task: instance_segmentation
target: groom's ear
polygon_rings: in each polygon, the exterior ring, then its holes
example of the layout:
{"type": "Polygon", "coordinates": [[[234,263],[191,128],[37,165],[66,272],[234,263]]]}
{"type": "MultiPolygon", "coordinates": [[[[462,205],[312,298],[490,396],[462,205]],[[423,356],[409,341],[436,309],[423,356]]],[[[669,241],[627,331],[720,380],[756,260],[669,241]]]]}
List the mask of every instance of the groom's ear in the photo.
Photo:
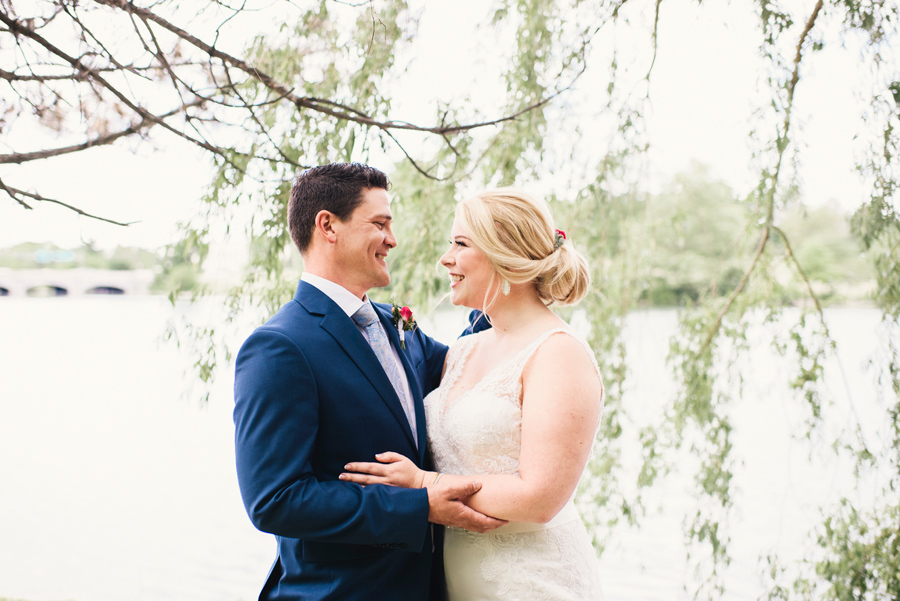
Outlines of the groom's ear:
{"type": "Polygon", "coordinates": [[[318,235],[322,237],[329,243],[335,243],[337,238],[335,228],[335,226],[339,221],[334,214],[326,210],[321,210],[316,215],[314,223],[314,235],[318,235]]]}

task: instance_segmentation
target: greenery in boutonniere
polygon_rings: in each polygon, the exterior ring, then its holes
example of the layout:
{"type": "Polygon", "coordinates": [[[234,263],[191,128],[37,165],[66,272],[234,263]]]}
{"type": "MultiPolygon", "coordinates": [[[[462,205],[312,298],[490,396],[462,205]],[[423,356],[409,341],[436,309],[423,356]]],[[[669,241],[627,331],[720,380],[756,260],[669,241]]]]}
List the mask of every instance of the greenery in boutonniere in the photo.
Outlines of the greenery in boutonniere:
{"type": "Polygon", "coordinates": [[[417,325],[411,310],[408,306],[399,306],[391,300],[392,310],[392,320],[394,325],[397,329],[400,340],[401,349],[405,349],[405,331],[413,331],[417,325]]]}

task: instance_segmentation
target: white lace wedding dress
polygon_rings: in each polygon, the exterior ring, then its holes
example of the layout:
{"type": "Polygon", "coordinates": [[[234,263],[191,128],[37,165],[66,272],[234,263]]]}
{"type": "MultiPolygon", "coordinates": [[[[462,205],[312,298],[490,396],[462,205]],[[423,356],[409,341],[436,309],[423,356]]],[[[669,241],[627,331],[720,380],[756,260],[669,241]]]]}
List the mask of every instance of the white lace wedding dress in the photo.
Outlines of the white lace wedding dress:
{"type": "MultiPolygon", "coordinates": [[[[561,512],[547,524],[514,522],[484,535],[455,528],[446,528],[444,548],[444,564],[450,601],[533,601],[602,600],[596,556],[587,533],[571,499],[561,512]]],[[[498,366],[474,386],[448,403],[448,394],[460,377],[470,354],[482,333],[460,338],[449,351],[447,369],[441,386],[426,397],[425,404],[429,441],[437,470],[452,474],[518,474],[522,419],[521,402],[521,373],[527,361],[547,338],[566,329],[555,329],[541,335],[511,360],[498,366]]],[[[582,341],[595,366],[596,362],[590,348],[582,341]]]]}

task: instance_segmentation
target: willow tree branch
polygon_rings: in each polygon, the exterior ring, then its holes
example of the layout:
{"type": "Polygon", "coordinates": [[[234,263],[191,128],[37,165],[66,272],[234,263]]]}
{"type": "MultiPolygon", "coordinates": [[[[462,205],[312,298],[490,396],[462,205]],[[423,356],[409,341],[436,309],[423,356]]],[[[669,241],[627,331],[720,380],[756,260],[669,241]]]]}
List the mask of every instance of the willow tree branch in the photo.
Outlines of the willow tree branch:
{"type": "Polygon", "coordinates": [[[774,219],[774,205],[775,193],[779,180],[784,157],[789,141],[788,135],[790,130],[794,97],[795,90],[799,80],[799,71],[802,58],[802,52],[804,44],[810,33],[823,6],[823,0],[818,0],[801,34],[797,44],[792,75],[787,87],[787,101],[785,109],[785,116],[781,132],[777,137],[778,158],[771,188],[767,212],[767,223],[771,225],[774,219]]]}
{"type": "Polygon", "coordinates": [[[645,78],[648,82],[649,81],[657,59],[658,49],[658,35],[659,25],[660,7],[663,0],[656,0],[652,37],[652,59],[645,78]]]}
{"type": "Polygon", "coordinates": [[[618,18],[618,14],[621,9],[627,4],[628,0],[621,0],[616,4],[610,16],[614,19],[618,18]]]}
{"type": "Polygon", "coordinates": [[[796,268],[804,284],[808,294],[814,303],[816,309],[826,333],[829,338],[827,325],[825,323],[824,313],[819,299],[813,290],[809,279],[795,255],[788,238],[784,232],[778,227],[773,225],[772,228],[779,234],[785,245],[785,253],[796,268]]]}
{"type": "MultiPolygon", "coordinates": [[[[744,274],[738,285],[729,297],[708,331],[701,348],[706,350],[719,330],[723,319],[749,280],[770,238],[770,232],[774,230],[779,232],[785,241],[786,247],[790,249],[789,243],[784,235],[774,224],[774,199],[787,146],[788,134],[790,128],[795,89],[799,81],[799,70],[802,59],[802,49],[823,6],[823,0],[818,0],[802,32],[797,44],[792,75],[787,87],[788,96],[785,111],[785,117],[782,130],[778,136],[778,158],[769,191],[766,222],[763,226],[763,232],[758,246],[750,265],[744,274]]],[[[817,298],[812,290],[808,280],[791,252],[791,256],[800,272],[815,303],[824,324],[824,316],[817,298]]]]}
{"type": "Polygon", "coordinates": [[[721,323],[735,301],[745,287],[754,271],[759,260],[763,253],[770,236],[770,227],[767,225],[763,227],[763,231],[755,253],[750,264],[743,275],[737,286],[729,296],[724,305],[717,315],[712,325],[709,329],[700,350],[701,353],[709,347],[713,339],[721,327],[721,323]]]}

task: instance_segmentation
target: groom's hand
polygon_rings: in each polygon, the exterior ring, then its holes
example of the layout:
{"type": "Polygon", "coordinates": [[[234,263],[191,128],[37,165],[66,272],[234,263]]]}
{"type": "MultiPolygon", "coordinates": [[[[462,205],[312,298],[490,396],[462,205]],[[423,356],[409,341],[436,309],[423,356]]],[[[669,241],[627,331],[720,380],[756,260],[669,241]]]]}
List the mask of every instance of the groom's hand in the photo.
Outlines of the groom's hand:
{"type": "Polygon", "coordinates": [[[508,523],[508,522],[490,517],[478,512],[465,504],[463,500],[479,491],[482,486],[480,482],[470,482],[462,485],[444,485],[440,484],[428,487],[429,509],[429,521],[438,524],[460,528],[481,533],[489,532],[508,523]]]}

